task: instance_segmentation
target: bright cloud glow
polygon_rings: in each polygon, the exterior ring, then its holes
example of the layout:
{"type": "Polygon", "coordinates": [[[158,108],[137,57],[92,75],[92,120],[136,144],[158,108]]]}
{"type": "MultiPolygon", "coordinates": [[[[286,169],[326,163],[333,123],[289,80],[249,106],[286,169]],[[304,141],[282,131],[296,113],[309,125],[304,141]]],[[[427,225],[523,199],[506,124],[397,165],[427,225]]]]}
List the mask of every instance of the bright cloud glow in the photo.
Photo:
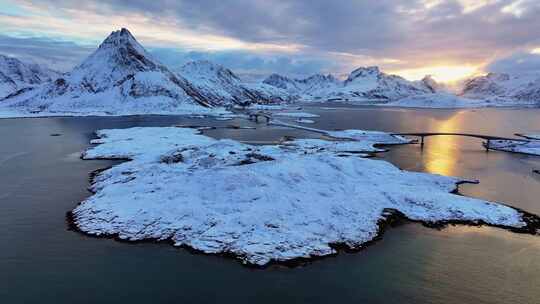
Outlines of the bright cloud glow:
{"type": "Polygon", "coordinates": [[[469,13],[481,8],[485,6],[496,2],[498,0],[460,0],[458,1],[463,7],[463,12],[465,13],[469,13]]]}
{"type": "MultiPolygon", "coordinates": [[[[461,5],[463,9],[463,13],[469,13],[481,8],[487,5],[497,2],[497,0],[457,0],[457,2],[461,5]]],[[[437,6],[442,5],[448,2],[449,1],[441,0],[424,0],[423,2],[424,6],[428,9],[436,8],[437,6]]]]}
{"type": "Polygon", "coordinates": [[[302,47],[296,44],[249,43],[235,38],[207,33],[198,32],[186,29],[176,20],[169,17],[163,17],[159,22],[141,14],[117,14],[113,16],[94,13],[90,11],[81,11],[73,9],[49,10],[46,6],[30,3],[24,3],[20,6],[29,14],[21,15],[8,15],[0,17],[0,28],[10,32],[24,36],[30,33],[38,33],[61,37],[67,36],[75,39],[101,41],[112,31],[126,26],[144,43],[148,43],[155,47],[170,46],[187,49],[212,51],[223,50],[245,50],[257,52],[296,52],[302,47]]]}
{"type": "Polygon", "coordinates": [[[508,5],[505,6],[500,10],[504,13],[511,14],[519,18],[523,15],[526,10],[526,8],[525,4],[530,1],[526,0],[517,0],[508,5]]]}
{"type": "Polygon", "coordinates": [[[540,34],[532,29],[540,27],[540,0],[380,0],[376,1],[278,0],[230,0],[226,1],[202,0],[155,0],[149,1],[99,0],[0,0],[0,54],[17,54],[22,58],[31,58],[42,63],[49,62],[55,68],[61,60],[68,65],[79,61],[111,32],[123,27],[127,27],[146,48],[169,54],[168,61],[177,62],[172,54],[184,54],[185,58],[219,58],[221,64],[233,63],[235,69],[252,73],[269,70],[306,76],[316,70],[341,76],[360,66],[378,66],[384,71],[392,71],[408,78],[417,79],[432,73],[437,80],[449,81],[482,71],[493,62],[515,54],[529,53],[540,42],[540,34]],[[64,45],[64,51],[56,50],[56,44],[64,45]],[[44,60],[39,60],[41,46],[44,60]],[[285,69],[273,70],[277,66],[285,69]]]}
{"type": "Polygon", "coordinates": [[[430,75],[436,80],[440,82],[452,82],[460,80],[468,77],[478,73],[478,67],[470,66],[434,66],[432,67],[426,67],[415,69],[402,70],[394,71],[393,73],[401,76],[408,79],[413,80],[418,80],[422,79],[426,75],[430,75]]]}

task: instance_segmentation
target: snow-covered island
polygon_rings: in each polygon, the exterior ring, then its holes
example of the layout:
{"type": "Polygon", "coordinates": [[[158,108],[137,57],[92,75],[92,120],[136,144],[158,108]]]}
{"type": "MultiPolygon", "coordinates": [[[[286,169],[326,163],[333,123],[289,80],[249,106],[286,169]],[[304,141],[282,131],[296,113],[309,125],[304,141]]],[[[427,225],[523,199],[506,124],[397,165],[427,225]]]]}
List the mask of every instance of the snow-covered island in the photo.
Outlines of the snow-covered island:
{"type": "Polygon", "coordinates": [[[230,140],[216,140],[201,134],[199,130],[187,128],[165,127],[102,130],[97,132],[98,139],[91,141],[95,145],[83,154],[83,159],[129,159],[94,176],[91,188],[94,194],[75,208],[69,215],[73,225],[82,232],[92,235],[113,237],[128,241],[153,240],[170,241],[176,246],[185,246],[205,253],[233,255],[245,263],[262,266],[272,262],[284,262],[335,254],[339,245],[358,250],[381,234],[385,221],[397,215],[429,224],[460,223],[487,224],[533,234],[538,226],[538,218],[505,205],[462,196],[454,193],[463,179],[403,171],[388,162],[358,157],[367,152],[379,151],[376,145],[383,143],[407,143],[405,139],[385,133],[350,130],[334,134],[360,140],[354,141],[330,141],[318,139],[288,140],[277,145],[253,146],[230,140]]]}
{"type": "Polygon", "coordinates": [[[540,156],[540,134],[525,134],[521,137],[528,139],[528,141],[504,140],[496,140],[490,142],[490,148],[497,150],[509,152],[527,154],[532,155],[536,155],[540,156]]]}

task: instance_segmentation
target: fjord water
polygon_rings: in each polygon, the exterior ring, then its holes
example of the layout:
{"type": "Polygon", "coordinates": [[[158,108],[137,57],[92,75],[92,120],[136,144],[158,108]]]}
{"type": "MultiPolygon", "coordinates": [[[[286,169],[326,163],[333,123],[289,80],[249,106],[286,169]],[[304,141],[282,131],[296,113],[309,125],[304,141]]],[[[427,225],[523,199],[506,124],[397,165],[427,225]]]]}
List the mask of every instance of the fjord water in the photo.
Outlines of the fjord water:
{"type": "MultiPolygon", "coordinates": [[[[167,126],[175,124],[219,125],[254,125],[243,120],[223,121],[156,116],[137,117],[12,119],[0,120],[0,254],[0,303],[165,303],[176,302],[199,303],[229,302],[244,303],[277,303],[298,302],[321,303],[348,301],[363,303],[536,303],[540,297],[540,237],[512,233],[498,228],[455,226],[440,231],[413,224],[404,224],[388,229],[381,241],[358,253],[344,253],[292,269],[276,266],[262,270],[243,267],[234,259],[190,253],[166,244],[145,243],[127,244],[108,239],[93,238],[68,230],[64,215],[88,195],[88,172],[111,165],[113,161],[84,161],[79,159],[80,152],[87,148],[95,130],[105,128],[123,128],[135,126],[167,126]]],[[[480,179],[480,185],[464,185],[459,188],[463,194],[506,203],[540,215],[540,175],[533,175],[532,168],[540,168],[540,157],[482,150],[479,140],[453,137],[429,138],[423,150],[417,145],[398,146],[379,156],[405,169],[480,179]]],[[[514,132],[540,131],[540,109],[423,110],[356,107],[332,105],[332,108],[306,107],[304,111],[321,115],[314,127],[329,129],[357,128],[397,132],[429,131],[448,132],[459,131],[511,137],[514,132]]],[[[207,131],[207,135],[253,141],[274,141],[284,135],[315,136],[302,131],[257,125],[258,130],[219,129],[207,131]]]]}

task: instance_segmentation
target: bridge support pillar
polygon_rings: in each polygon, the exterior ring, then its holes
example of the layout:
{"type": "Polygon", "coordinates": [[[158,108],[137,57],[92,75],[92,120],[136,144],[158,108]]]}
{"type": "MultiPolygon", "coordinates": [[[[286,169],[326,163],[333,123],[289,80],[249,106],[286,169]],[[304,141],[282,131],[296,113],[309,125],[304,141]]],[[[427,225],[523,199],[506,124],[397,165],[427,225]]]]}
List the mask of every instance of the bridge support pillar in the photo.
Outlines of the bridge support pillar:
{"type": "Polygon", "coordinates": [[[490,140],[488,139],[485,145],[486,151],[487,152],[489,152],[490,148],[490,140]]]}
{"type": "Polygon", "coordinates": [[[421,148],[423,148],[425,143],[424,140],[424,136],[421,136],[421,148]]]}

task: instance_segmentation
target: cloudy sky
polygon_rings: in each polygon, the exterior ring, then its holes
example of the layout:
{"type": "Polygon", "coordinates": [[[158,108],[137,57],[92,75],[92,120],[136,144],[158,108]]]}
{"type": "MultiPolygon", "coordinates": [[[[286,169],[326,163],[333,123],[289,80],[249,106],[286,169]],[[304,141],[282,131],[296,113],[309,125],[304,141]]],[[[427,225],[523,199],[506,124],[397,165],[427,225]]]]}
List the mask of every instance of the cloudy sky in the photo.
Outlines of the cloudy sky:
{"type": "Polygon", "coordinates": [[[410,79],[416,79],[431,73],[437,80],[446,81],[485,71],[512,72],[540,70],[540,1],[536,0],[335,0],[299,0],[295,1],[267,0],[108,0],[92,1],[46,0],[36,1],[0,0],[0,53],[39,63],[44,63],[61,70],[69,70],[91,52],[111,31],[124,27],[128,28],[145,47],[164,63],[177,66],[194,59],[209,59],[227,66],[239,73],[263,74],[277,72],[297,77],[319,72],[343,75],[359,66],[379,65],[386,72],[398,74],[410,79]]]}

